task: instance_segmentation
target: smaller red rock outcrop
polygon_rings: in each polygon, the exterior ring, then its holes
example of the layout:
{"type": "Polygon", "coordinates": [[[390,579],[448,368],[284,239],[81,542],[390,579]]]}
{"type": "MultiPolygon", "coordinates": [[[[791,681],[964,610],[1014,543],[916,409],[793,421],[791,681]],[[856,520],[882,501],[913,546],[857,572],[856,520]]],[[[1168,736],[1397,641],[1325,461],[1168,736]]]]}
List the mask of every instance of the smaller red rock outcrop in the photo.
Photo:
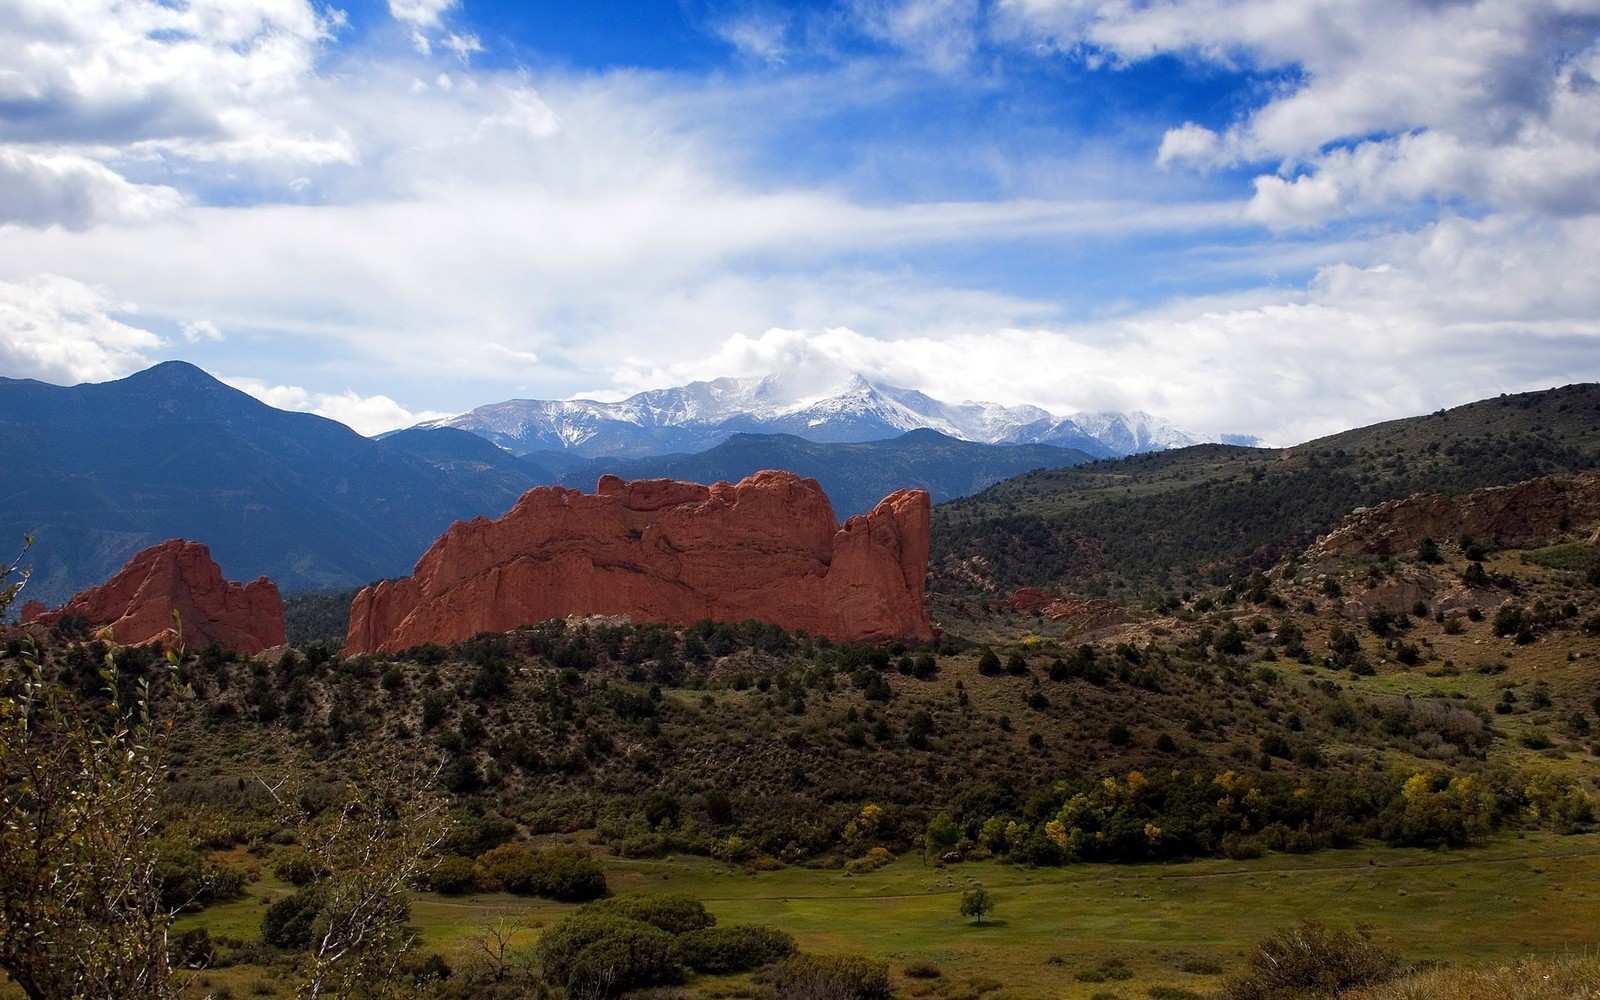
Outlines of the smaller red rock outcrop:
{"type": "Polygon", "coordinates": [[[1550,476],[1509,485],[1477,490],[1459,499],[1435,493],[1422,493],[1354,511],[1310,548],[1310,558],[1342,558],[1360,555],[1388,555],[1414,551],[1425,536],[1441,542],[1452,541],[1463,534],[1494,547],[1524,547],[1552,543],[1572,531],[1587,531],[1600,523],[1600,472],[1574,476],[1550,476]]]}
{"type": "Polygon", "coordinates": [[[113,639],[121,645],[141,645],[152,642],[171,643],[174,611],[180,616],[183,644],[194,649],[213,643],[246,656],[286,643],[282,600],[276,585],[264,576],[246,585],[224,580],[206,545],[176,538],[142,550],[108,582],[77,594],[61,608],[36,614],[27,622],[47,628],[67,616],[82,616],[94,629],[109,628],[113,639]]]}
{"type": "Polygon", "coordinates": [[[929,549],[930,501],[925,490],[898,491],[867,513],[836,524],[830,502],[816,481],[786,472],[763,470],[736,484],[703,485],[667,480],[624,481],[614,476],[602,477],[594,494],[551,486],[529,490],[501,519],[457,522],[418,560],[413,577],[366,587],[354,600],[345,652],[398,651],[421,644],[460,642],[481,631],[505,631],[530,623],[576,615],[620,615],[638,621],[690,624],[696,621],[758,619],[842,641],[878,638],[930,639],[934,633],[922,600],[929,549]]]}

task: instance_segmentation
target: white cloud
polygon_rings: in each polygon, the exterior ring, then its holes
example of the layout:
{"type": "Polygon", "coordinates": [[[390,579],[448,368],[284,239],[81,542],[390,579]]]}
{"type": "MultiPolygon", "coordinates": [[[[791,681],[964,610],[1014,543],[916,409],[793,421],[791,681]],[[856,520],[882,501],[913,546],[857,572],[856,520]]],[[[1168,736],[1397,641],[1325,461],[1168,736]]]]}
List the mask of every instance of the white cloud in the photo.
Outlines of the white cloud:
{"type": "Polygon", "coordinates": [[[458,5],[458,0],[389,0],[389,8],[392,18],[423,28],[430,28],[439,26],[442,14],[458,5]]]}
{"type": "Polygon", "coordinates": [[[0,227],[9,224],[36,227],[55,225],[79,231],[103,222],[137,221],[166,213],[176,209],[184,200],[179,192],[167,186],[133,184],[98,163],[77,155],[40,155],[0,145],[0,227]]]}
{"type": "Polygon", "coordinates": [[[1164,167],[1184,163],[1192,164],[1203,169],[1221,165],[1226,162],[1219,138],[1212,130],[1191,122],[1177,128],[1168,130],[1164,135],[1157,154],[1158,163],[1164,167]]]}
{"type": "Polygon", "coordinates": [[[753,11],[713,24],[713,32],[741,53],[772,65],[782,64],[788,52],[789,19],[768,11],[753,11]]]}
{"type": "Polygon", "coordinates": [[[451,33],[446,35],[441,44],[464,64],[468,62],[472,54],[481,53],[484,49],[477,35],[473,34],[461,34],[451,33]]]}
{"type": "Polygon", "coordinates": [[[1599,210],[1600,78],[1600,6],[1589,0],[1483,0],[1471,3],[1439,3],[1422,0],[1197,0],[1137,5],[1114,0],[1006,0],[1000,14],[1020,34],[1071,51],[1095,50],[1127,63],[1170,52],[1227,66],[1297,73],[1220,135],[1192,122],[1170,130],[1161,144],[1160,163],[1257,164],[1280,161],[1279,172],[1257,180],[1256,216],[1277,225],[1311,224],[1342,213],[1379,211],[1415,199],[1465,199],[1487,207],[1569,214],[1599,210]]]}
{"type": "Polygon", "coordinates": [[[411,426],[421,421],[439,419],[453,415],[445,412],[425,411],[412,412],[386,395],[363,396],[351,390],[338,393],[315,392],[296,386],[270,384],[258,379],[246,377],[221,377],[221,381],[278,409],[312,413],[335,420],[367,436],[411,426]]]}
{"type": "Polygon", "coordinates": [[[150,0],[89,0],[66,5],[50,0],[0,0],[0,98],[7,110],[0,129],[0,202],[11,208],[0,221],[79,228],[166,213],[183,200],[175,188],[131,180],[132,175],[183,163],[303,162],[317,164],[354,162],[346,136],[325,124],[303,99],[322,45],[341,18],[321,14],[306,0],[195,0],[179,5],[150,0]]]}
{"type": "Polygon", "coordinates": [[[22,281],[0,281],[0,370],[10,377],[33,378],[58,384],[106,381],[133,373],[151,364],[144,352],[162,347],[162,340],[152,332],[114,320],[109,313],[131,311],[133,307],[102,290],[59,275],[39,274],[22,281]]]}
{"type": "Polygon", "coordinates": [[[967,66],[979,42],[978,27],[979,0],[852,0],[856,16],[867,33],[897,46],[928,67],[947,72],[959,70],[967,66]]]}
{"type": "Polygon", "coordinates": [[[1394,263],[1325,266],[1303,294],[1261,289],[1213,301],[1190,299],[1111,322],[929,330],[888,341],[848,329],[771,329],[759,336],[731,335],[697,358],[656,367],[637,357],[613,370],[613,384],[627,392],[725,375],[789,372],[821,382],[841,372],[860,372],[893,384],[913,386],[945,400],[975,399],[1039,405],[1056,412],[1145,409],[1208,433],[1247,432],[1284,446],[1363,424],[1420,413],[1498,394],[1600,377],[1600,250],[1600,220],[1541,221],[1505,217],[1489,220],[1447,219],[1415,235],[1391,236],[1376,251],[1394,263]]]}
{"type": "Polygon", "coordinates": [[[224,337],[216,325],[208,320],[183,321],[180,328],[185,341],[192,344],[204,341],[221,341],[224,337]]]}

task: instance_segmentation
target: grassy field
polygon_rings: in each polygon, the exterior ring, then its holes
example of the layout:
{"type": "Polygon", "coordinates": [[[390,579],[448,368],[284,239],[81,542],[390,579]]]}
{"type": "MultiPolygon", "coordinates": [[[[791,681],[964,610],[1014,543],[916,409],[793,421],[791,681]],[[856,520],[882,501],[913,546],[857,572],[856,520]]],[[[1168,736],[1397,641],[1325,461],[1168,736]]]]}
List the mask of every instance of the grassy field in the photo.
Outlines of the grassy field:
{"type": "MultiPolygon", "coordinates": [[[[1560,838],[1542,834],[1502,840],[1471,851],[1443,852],[1373,848],[1242,861],[1210,860],[1177,865],[1093,866],[1038,870],[979,861],[932,869],[910,855],[865,876],[797,868],[755,873],[703,859],[610,860],[608,877],[615,892],[687,893],[703,900],[721,924],[766,923],[792,932],[806,952],[860,952],[889,960],[897,975],[911,962],[932,963],[941,971],[937,978],[898,978],[904,996],[1027,998],[1147,997],[1153,987],[1214,995],[1226,973],[1238,968],[1251,944],[1306,916],[1340,927],[1370,924],[1375,938],[1414,962],[1464,965],[1594,948],[1600,931],[1600,834],[1560,838]],[[979,883],[989,890],[998,905],[980,927],[957,913],[961,891],[979,883]]],[[[424,893],[414,900],[413,919],[422,952],[438,952],[458,967],[480,953],[489,927],[515,930],[513,948],[531,947],[540,931],[574,908],[499,894],[449,898],[424,893]]],[[[250,898],[185,918],[183,926],[206,925],[214,936],[254,937],[265,902],[288,889],[269,880],[253,885],[250,898]]],[[[206,973],[212,986],[225,985],[236,995],[276,996],[290,987],[247,966],[206,973]]],[[[689,984],[695,992],[727,996],[749,992],[745,980],[702,978],[689,984]]]]}

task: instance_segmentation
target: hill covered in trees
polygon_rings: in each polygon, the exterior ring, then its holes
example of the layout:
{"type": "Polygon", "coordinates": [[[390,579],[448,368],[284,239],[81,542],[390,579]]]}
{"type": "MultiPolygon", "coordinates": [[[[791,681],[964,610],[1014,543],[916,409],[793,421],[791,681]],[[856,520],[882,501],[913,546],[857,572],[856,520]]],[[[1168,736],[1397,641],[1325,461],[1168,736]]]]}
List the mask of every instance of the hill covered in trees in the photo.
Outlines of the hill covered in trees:
{"type": "Polygon", "coordinates": [[[1199,587],[1254,568],[1264,568],[1304,546],[1352,509],[1428,490],[1452,494],[1558,473],[1574,473],[1600,469],[1600,385],[1585,384],[1486,400],[1435,413],[1356,429],[1281,450],[1205,445],[1065,468],[1029,472],[934,509],[930,589],[949,593],[1007,591],[1023,586],[1050,586],[1081,594],[1156,597],[1199,587]]]}

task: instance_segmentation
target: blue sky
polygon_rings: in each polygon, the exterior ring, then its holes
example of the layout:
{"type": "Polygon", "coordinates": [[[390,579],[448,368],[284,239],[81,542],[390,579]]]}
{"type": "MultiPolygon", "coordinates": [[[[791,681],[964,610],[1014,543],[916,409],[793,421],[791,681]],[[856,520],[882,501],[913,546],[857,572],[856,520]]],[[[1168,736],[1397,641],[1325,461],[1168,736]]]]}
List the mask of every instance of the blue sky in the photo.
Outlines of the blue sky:
{"type": "Polygon", "coordinates": [[[507,398],[608,397],[720,375],[811,372],[820,382],[852,370],[945,399],[1032,403],[1056,411],[1147,409],[1197,431],[1251,433],[1278,444],[1496,394],[1600,377],[1600,0],[948,0],[487,2],[483,0],[0,0],[0,375],[67,383],[113,379],[170,357],[188,360],[276,405],[324,413],[369,433],[507,398]]]}

